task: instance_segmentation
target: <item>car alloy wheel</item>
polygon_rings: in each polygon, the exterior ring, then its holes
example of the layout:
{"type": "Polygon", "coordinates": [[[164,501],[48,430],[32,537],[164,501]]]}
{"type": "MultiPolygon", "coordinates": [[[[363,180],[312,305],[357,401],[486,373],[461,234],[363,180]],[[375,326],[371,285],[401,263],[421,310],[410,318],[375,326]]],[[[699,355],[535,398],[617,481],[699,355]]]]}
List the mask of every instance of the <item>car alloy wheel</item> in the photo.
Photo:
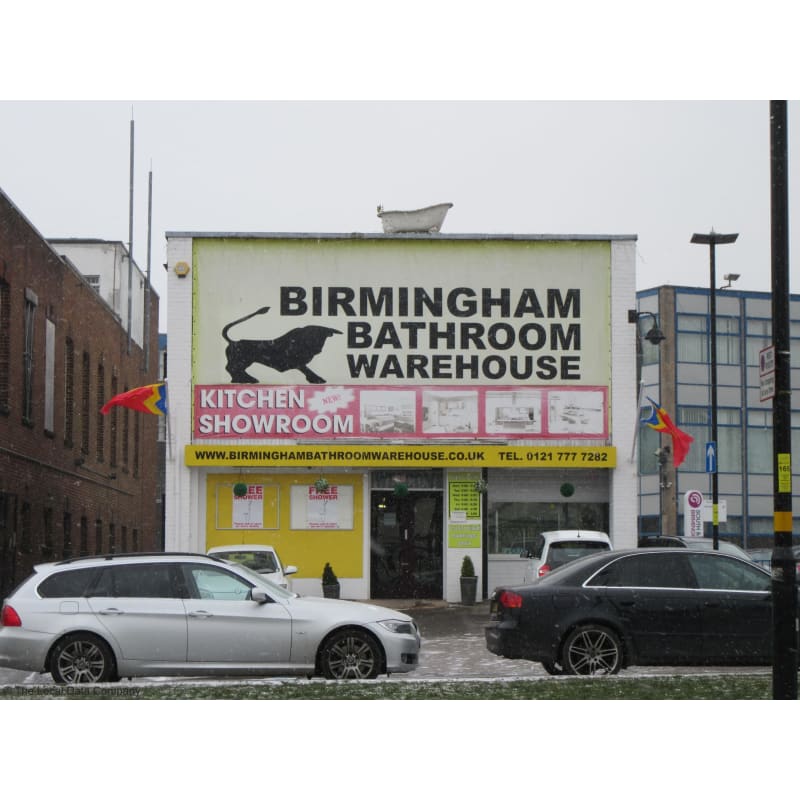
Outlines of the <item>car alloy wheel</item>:
{"type": "Polygon", "coordinates": [[[380,671],[381,660],[379,647],[374,638],[367,632],[355,629],[346,629],[336,633],[325,642],[322,651],[321,665],[324,676],[330,679],[375,679],[380,671]]]}
{"type": "Polygon", "coordinates": [[[51,659],[51,673],[55,682],[61,684],[75,684],[104,682],[114,680],[114,665],[112,653],[106,644],[100,639],[90,634],[73,634],[62,639],[54,648],[51,659]]]}
{"type": "Polygon", "coordinates": [[[565,672],[574,675],[592,675],[615,674],[621,669],[622,655],[621,642],[615,633],[606,627],[592,624],[579,627],[570,634],[566,641],[562,660],[565,672]]]}

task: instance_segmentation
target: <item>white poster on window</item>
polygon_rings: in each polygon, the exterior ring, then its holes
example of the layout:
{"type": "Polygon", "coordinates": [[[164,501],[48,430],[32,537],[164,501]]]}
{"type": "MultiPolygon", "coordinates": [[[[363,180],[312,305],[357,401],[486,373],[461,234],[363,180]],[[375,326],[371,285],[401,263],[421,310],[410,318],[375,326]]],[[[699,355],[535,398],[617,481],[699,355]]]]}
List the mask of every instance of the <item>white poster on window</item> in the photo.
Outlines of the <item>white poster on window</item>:
{"type": "Polygon", "coordinates": [[[353,529],[353,487],[345,485],[329,485],[325,491],[318,491],[314,485],[308,486],[293,486],[291,494],[291,529],[311,529],[315,530],[326,529],[353,529]]]}
{"type": "Polygon", "coordinates": [[[233,494],[232,523],[234,529],[259,529],[263,527],[264,504],[264,485],[248,485],[246,494],[239,496],[233,494]]]}

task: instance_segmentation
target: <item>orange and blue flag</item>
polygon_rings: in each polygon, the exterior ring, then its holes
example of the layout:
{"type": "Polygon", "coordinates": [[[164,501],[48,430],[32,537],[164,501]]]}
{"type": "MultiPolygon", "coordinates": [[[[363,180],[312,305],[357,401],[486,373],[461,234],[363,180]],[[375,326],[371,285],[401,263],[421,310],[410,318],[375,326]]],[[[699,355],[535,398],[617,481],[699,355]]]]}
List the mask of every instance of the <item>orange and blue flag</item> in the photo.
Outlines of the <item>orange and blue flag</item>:
{"type": "Polygon", "coordinates": [[[673,445],[673,458],[675,467],[679,467],[689,452],[691,444],[694,440],[692,436],[678,428],[663,408],[648,396],[651,407],[651,412],[649,416],[641,421],[660,433],[667,433],[672,437],[673,445]]]}
{"type": "Polygon", "coordinates": [[[105,403],[100,410],[102,414],[108,414],[113,407],[120,406],[144,413],[162,416],[167,414],[167,390],[166,383],[162,382],[133,389],[115,396],[105,403]]]}

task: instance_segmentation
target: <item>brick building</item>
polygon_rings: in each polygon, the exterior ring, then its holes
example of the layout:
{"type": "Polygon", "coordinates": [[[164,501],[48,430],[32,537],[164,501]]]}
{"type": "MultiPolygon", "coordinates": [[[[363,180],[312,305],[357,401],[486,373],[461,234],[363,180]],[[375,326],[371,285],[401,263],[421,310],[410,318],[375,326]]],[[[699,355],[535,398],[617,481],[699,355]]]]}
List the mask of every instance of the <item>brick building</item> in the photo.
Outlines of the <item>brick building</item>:
{"type": "Polygon", "coordinates": [[[137,340],[147,342],[151,353],[158,353],[158,296],[152,291],[144,293],[151,304],[148,331],[132,338],[127,325],[69,259],[59,255],[0,189],[0,598],[29,574],[33,563],[98,552],[154,550],[162,544],[161,499],[158,485],[158,418],[118,408],[105,417],[98,409],[115,394],[159,380],[158,358],[147,359],[137,340]]]}

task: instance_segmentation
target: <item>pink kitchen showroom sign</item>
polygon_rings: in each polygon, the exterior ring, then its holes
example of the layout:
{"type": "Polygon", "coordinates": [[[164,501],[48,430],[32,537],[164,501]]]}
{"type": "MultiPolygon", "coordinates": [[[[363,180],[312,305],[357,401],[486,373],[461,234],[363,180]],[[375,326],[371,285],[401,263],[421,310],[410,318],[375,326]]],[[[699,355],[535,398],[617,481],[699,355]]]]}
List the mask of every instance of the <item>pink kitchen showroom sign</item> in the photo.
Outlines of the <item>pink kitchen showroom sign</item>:
{"type": "Polygon", "coordinates": [[[311,386],[226,385],[194,385],[194,439],[253,439],[322,440],[345,437],[360,439],[405,439],[410,440],[451,438],[544,439],[606,439],[608,435],[608,388],[601,386],[566,387],[562,386],[532,387],[518,386],[397,386],[311,386]]]}

